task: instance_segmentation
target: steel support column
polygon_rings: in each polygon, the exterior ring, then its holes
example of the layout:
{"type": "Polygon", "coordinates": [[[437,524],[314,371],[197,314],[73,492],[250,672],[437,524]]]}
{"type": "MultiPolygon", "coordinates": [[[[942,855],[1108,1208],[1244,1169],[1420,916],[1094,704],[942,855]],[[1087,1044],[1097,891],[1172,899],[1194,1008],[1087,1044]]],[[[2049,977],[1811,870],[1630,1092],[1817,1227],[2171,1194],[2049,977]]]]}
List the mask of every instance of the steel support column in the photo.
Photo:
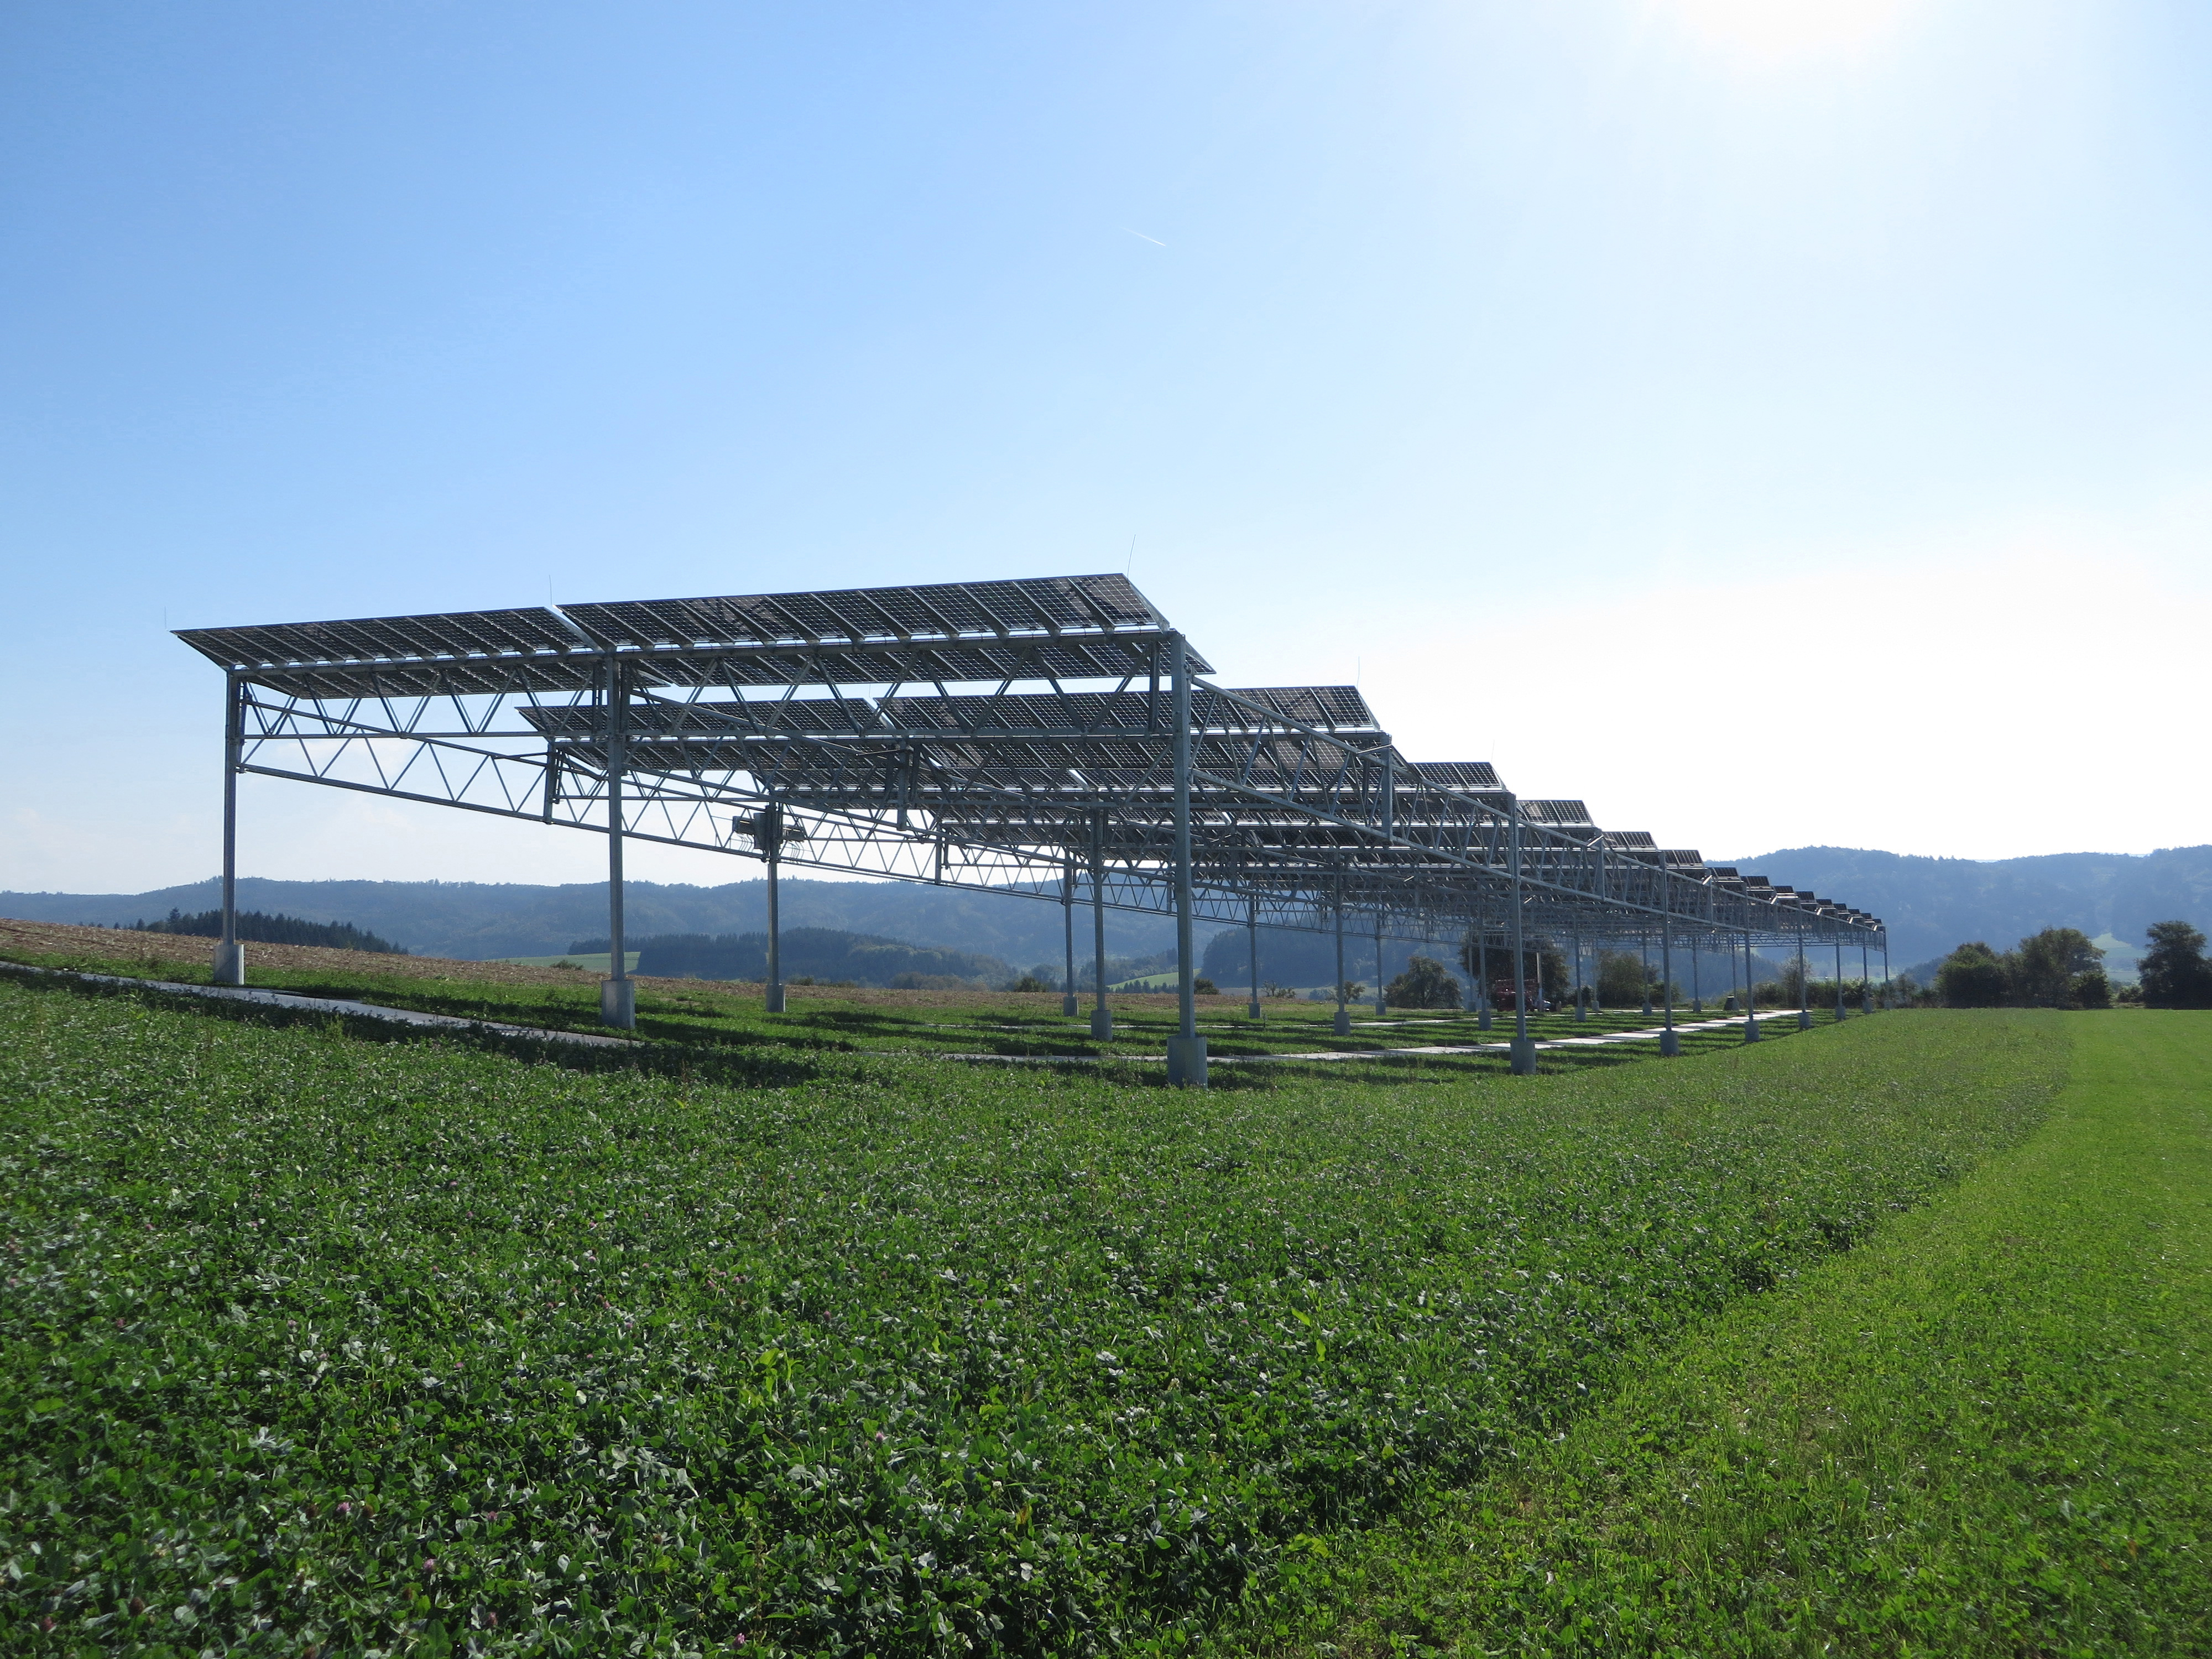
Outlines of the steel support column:
{"type": "Polygon", "coordinates": [[[761,822],[767,826],[767,981],[763,1003],[768,1012],[780,1013],[786,1011],[787,1000],[781,969],[780,941],[780,855],[782,836],[782,813],[780,802],[772,801],[761,815],[761,822]]]}
{"type": "Polygon", "coordinates": [[[1796,920],[1796,950],[1798,975],[1800,984],[1800,1005],[1798,1023],[1800,1030],[1810,1030],[1813,1022],[1809,1012],[1809,983],[1805,950],[1805,932],[1803,918],[1801,912],[1796,920]]]}
{"type": "Polygon", "coordinates": [[[1168,646],[1172,678],[1174,797],[1174,872],[1177,949],[1179,1032],[1168,1044],[1168,1078],[1170,1084],[1202,1088],[1206,1085],[1206,1042],[1196,1032],[1194,997],[1195,969],[1193,905],[1191,680],[1184,638],[1177,633],[1170,636],[1168,646]]]}
{"type": "Polygon", "coordinates": [[[1755,978],[1753,973],[1753,949],[1751,931],[1747,927],[1744,933],[1742,946],[1744,965],[1746,1028],[1744,1040],[1747,1043],[1759,1042],[1762,1036],[1759,1028],[1756,1004],[1755,978]]]}
{"type": "Polygon", "coordinates": [[[1250,982],[1248,1014],[1251,1019],[1259,1020],[1262,1014],[1261,981],[1258,967],[1257,923],[1257,898],[1255,894],[1248,894],[1248,942],[1250,982]]]}
{"type": "Polygon", "coordinates": [[[627,764],[628,683],[623,665],[610,656],[607,662],[605,744],[607,759],[610,951],[608,976],[602,985],[602,1021],[620,1029],[635,1029],[635,986],[628,974],[623,909],[624,890],[623,859],[625,823],[623,783],[627,764]]]}
{"type": "Polygon", "coordinates": [[[1664,1025],[1660,1041],[1660,1052],[1664,1056],[1672,1057],[1680,1054],[1680,1037],[1674,1026],[1674,987],[1671,975],[1671,910],[1662,913],[1662,997],[1664,1007],[1664,1025]]]}
{"type": "Polygon", "coordinates": [[[1076,865],[1074,854],[1070,851],[1063,865],[1062,884],[1062,905],[1064,915],[1065,955],[1062,1006],[1063,1017],[1073,1017],[1079,1012],[1074,975],[1073,908],[1076,865]]]}
{"type": "Polygon", "coordinates": [[[235,674],[226,676],[222,899],[221,932],[213,953],[212,978],[215,984],[240,986],[245,983],[244,951],[236,932],[236,861],[237,782],[242,755],[245,687],[235,674]]]}
{"type": "Polygon", "coordinates": [[[1574,963],[1573,981],[1574,1019],[1579,1023],[1587,1018],[1583,956],[1580,928],[1580,919],[1578,915],[1572,924],[1571,946],[1574,963]]]}
{"type": "Polygon", "coordinates": [[[1517,1075],[1533,1075],[1537,1068],[1535,1047],[1528,1030],[1528,1006],[1531,993],[1527,981],[1520,977],[1527,969],[1523,923],[1522,817],[1517,799],[1510,801],[1510,842],[1512,864],[1510,940],[1516,978],[1516,1034],[1510,1048],[1510,1072],[1517,1075]]]}
{"type": "Polygon", "coordinates": [[[1107,997],[1104,854],[1105,816],[1103,807],[1091,813],[1091,875],[1094,915],[1094,953],[1095,1003],[1091,1023],[1091,1036],[1101,1042],[1113,1037],[1112,1013],[1107,997]]]}
{"type": "Polygon", "coordinates": [[[1333,1030],[1336,1036],[1348,1036],[1350,1031],[1350,1020],[1346,993],[1344,939],[1344,908],[1341,872],[1336,878],[1334,898],[1336,985],[1334,992],[1335,1011],[1333,1021],[1333,1030]]]}

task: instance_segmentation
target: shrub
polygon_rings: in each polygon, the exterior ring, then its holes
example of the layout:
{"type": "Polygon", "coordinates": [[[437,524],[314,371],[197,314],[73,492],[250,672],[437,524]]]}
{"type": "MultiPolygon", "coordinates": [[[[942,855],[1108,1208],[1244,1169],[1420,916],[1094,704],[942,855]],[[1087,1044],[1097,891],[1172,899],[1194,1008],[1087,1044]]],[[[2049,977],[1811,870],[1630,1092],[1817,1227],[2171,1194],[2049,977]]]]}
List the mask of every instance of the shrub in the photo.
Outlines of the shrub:
{"type": "Polygon", "coordinates": [[[2105,970],[2101,967],[2089,969],[2075,975],[2070,984],[2070,999],[2074,1006],[2085,1009],[2111,1008],[2113,1000],[2111,985],[2105,970]]]}
{"type": "Polygon", "coordinates": [[[1386,1002],[1392,1007],[1422,1009],[1449,1009],[1460,1006],[1461,982],[1438,961],[1418,954],[1413,957],[1407,969],[1389,981],[1385,991],[1386,1002]]]}
{"type": "Polygon", "coordinates": [[[2002,1006],[2011,987],[2005,963],[1985,942],[1975,941],[1961,945],[1946,958],[1936,976],[1936,989],[1945,1006],[1954,1008],[2002,1006]]]}

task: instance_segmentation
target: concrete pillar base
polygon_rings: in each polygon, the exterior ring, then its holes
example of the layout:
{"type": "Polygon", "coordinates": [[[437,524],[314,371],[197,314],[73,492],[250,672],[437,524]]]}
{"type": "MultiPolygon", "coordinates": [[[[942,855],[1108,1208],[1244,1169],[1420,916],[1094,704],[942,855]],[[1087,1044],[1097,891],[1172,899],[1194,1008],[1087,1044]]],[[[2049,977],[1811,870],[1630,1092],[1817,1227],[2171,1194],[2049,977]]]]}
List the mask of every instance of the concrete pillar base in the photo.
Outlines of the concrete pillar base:
{"type": "Polygon", "coordinates": [[[1510,1069],[1513,1075],[1534,1075],[1537,1071],[1537,1054],[1534,1038],[1516,1038],[1510,1045],[1510,1069]]]}
{"type": "Polygon", "coordinates": [[[212,980],[216,985],[240,986],[246,984],[244,942],[218,943],[214,947],[212,980]]]}
{"type": "Polygon", "coordinates": [[[1207,1087],[1206,1039],[1201,1036],[1186,1037],[1170,1037],[1167,1043],[1167,1075],[1170,1085],[1201,1088],[1207,1087]]]}
{"type": "Polygon", "coordinates": [[[1729,996],[1724,1002],[1723,1012],[1733,1014],[1740,1012],[1738,1002],[1736,997],[1729,996]]]}
{"type": "Polygon", "coordinates": [[[1761,1040],[1762,1034],[1756,1019],[1747,1019],[1744,1040],[1745,1043],[1753,1043],[1761,1040]]]}
{"type": "Polygon", "coordinates": [[[1078,1000],[1074,994],[1063,994],[1062,1012],[1064,1017],[1073,1018],[1077,1016],[1079,1012],[1078,1000]]]}
{"type": "Polygon", "coordinates": [[[764,1006],[766,1012],[781,1013],[787,1012],[787,989],[781,983],[769,985],[766,988],[764,996],[764,1006]]]}
{"type": "Polygon", "coordinates": [[[1662,1057],[1678,1057],[1681,1051],[1680,1039],[1678,1032],[1670,1029],[1662,1032],[1660,1038],[1659,1051],[1662,1057]]]}
{"type": "Polygon", "coordinates": [[[1349,1036],[1351,1029],[1351,1021],[1348,1011],[1340,1010],[1333,1016],[1332,1028],[1334,1034],[1338,1036],[1349,1036]]]}
{"type": "Polygon", "coordinates": [[[1263,1018],[1263,1011],[1261,1002],[1256,996],[1249,1000],[1248,1010],[1249,1018],[1255,1021],[1263,1018]]]}
{"type": "Polygon", "coordinates": [[[1801,1030],[1811,1030],[1814,1021],[1808,1011],[1801,1010],[1797,1015],[1798,1026],[1801,1030]]]}
{"type": "Polygon", "coordinates": [[[601,982],[601,1016],[603,1024],[625,1030],[634,1030],[635,1023],[635,982],[628,978],[620,980],[608,979],[601,982]]]}
{"type": "Polygon", "coordinates": [[[1484,1031],[1492,1030],[1494,1026],[1494,1017],[1492,1010],[1486,1006],[1480,1011],[1478,1018],[1478,1029],[1484,1031]]]}
{"type": "Polygon", "coordinates": [[[1102,1006],[1094,1009],[1091,1017],[1091,1034],[1096,1039],[1103,1041],[1111,1039],[1114,1034],[1112,1016],[1110,1007],[1102,1006]]]}
{"type": "Polygon", "coordinates": [[[1653,1016],[1655,1011],[1651,1004],[1647,1000],[1641,1010],[1641,1017],[1648,1018],[1653,1016]]]}

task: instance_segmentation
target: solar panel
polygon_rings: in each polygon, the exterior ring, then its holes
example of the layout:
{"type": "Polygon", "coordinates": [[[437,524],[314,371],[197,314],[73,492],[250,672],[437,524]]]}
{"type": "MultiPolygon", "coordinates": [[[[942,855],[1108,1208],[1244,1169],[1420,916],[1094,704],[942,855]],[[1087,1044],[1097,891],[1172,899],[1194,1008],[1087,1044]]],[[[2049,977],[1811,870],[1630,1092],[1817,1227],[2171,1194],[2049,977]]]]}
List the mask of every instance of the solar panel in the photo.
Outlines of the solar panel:
{"type": "Polygon", "coordinates": [[[1122,575],[1107,574],[908,586],[576,605],[563,609],[586,631],[617,648],[651,649],[835,643],[896,643],[1168,629],[1166,618],[1122,575]]]}
{"type": "MultiPolygon", "coordinates": [[[[592,660],[610,652],[701,655],[713,661],[658,663],[645,673],[662,684],[732,684],[957,683],[1117,678],[1165,668],[1154,656],[1169,624],[1157,609],[1121,574],[904,587],[589,605],[187,630],[178,636],[221,665],[294,696],[340,697],[574,688],[589,684],[592,660]],[[782,648],[823,671],[812,678],[789,661],[739,664],[726,654],[782,648]]],[[[1202,655],[1185,646],[1191,672],[1212,672],[1202,655]]]]}

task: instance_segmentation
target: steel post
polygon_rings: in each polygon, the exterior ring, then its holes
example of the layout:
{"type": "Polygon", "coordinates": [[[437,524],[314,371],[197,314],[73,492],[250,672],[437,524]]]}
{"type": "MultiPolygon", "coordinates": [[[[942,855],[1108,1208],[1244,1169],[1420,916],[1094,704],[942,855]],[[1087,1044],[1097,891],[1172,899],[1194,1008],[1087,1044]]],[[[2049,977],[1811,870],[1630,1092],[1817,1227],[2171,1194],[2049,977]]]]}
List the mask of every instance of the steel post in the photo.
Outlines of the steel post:
{"type": "Polygon", "coordinates": [[[1486,957],[1486,924],[1478,918],[1476,932],[1478,1029],[1486,1031],[1493,1030],[1494,1021],[1486,957]]]}
{"type": "Polygon", "coordinates": [[[623,908],[624,895],[623,858],[625,830],[623,785],[626,765],[628,684],[623,666],[611,658],[606,664],[605,748],[607,757],[610,950],[608,978],[602,984],[602,1023],[621,1029],[635,1029],[635,987],[628,974],[623,908]]]}
{"type": "Polygon", "coordinates": [[[1869,954],[1867,941],[1862,935],[1862,987],[1861,1012],[1863,1016],[1870,1015],[1873,1011],[1873,994],[1871,982],[1869,954]]]}
{"type": "Polygon", "coordinates": [[[1110,1040],[1113,1036],[1112,1013],[1107,995],[1104,855],[1105,816],[1103,807],[1091,814],[1091,865],[1094,919],[1095,1004],[1090,1025],[1094,1039],[1110,1040]]]}
{"type": "Polygon", "coordinates": [[[1387,1014],[1387,999],[1383,957],[1384,945],[1384,913],[1378,908],[1375,926],[1376,975],[1375,998],[1375,1011],[1378,1018],[1387,1014]]]}
{"type": "Polygon", "coordinates": [[[1747,927],[1743,938],[1746,1028],[1744,1040],[1747,1043],[1758,1042],[1762,1038],[1758,1022],[1755,982],[1753,972],[1753,951],[1751,930],[1747,927]]]}
{"type": "Polygon", "coordinates": [[[1206,1042],[1196,1032],[1195,1016],[1192,821],[1191,677],[1184,638],[1177,633],[1169,641],[1172,677],[1174,787],[1174,843],[1178,986],[1179,1035],[1168,1044],[1168,1077],[1170,1084],[1203,1088],[1207,1085],[1206,1042]]]}
{"type": "Polygon", "coordinates": [[[1336,1006],[1332,1030],[1338,1036],[1348,1036],[1350,1031],[1350,1021],[1346,990],[1344,939],[1344,908],[1341,873],[1336,878],[1334,898],[1334,928],[1336,984],[1334,995],[1336,1006]]]}
{"type": "Polygon", "coordinates": [[[1257,924],[1257,902],[1255,894],[1248,894],[1248,946],[1250,986],[1248,1013],[1250,1019],[1258,1020],[1262,1017],[1261,987],[1258,966],[1257,924]]]}
{"type": "Polygon", "coordinates": [[[1522,846],[1522,816],[1516,799],[1509,798],[1511,814],[1510,836],[1512,866],[1510,939],[1516,979],[1516,1034],[1510,1048],[1510,1072],[1517,1075],[1533,1075],[1537,1068],[1534,1044],[1528,1031],[1528,1004],[1531,997],[1528,981],[1520,977],[1526,970],[1528,960],[1524,951],[1522,846]]]}
{"type": "Polygon", "coordinates": [[[1800,1005],[1798,1023],[1800,1030],[1810,1030],[1812,1023],[1809,1009],[1809,984],[1805,951],[1805,931],[1802,911],[1796,920],[1796,948],[1798,975],[1800,985],[1800,1005]]]}
{"type": "Polygon", "coordinates": [[[1063,983],[1062,1017],[1073,1018],[1079,1012],[1079,1006],[1074,974],[1073,906],[1076,876],[1075,857],[1071,850],[1063,864],[1062,888],[1065,943],[1065,968],[1063,983]]]}
{"type": "Polygon", "coordinates": [[[1648,1018],[1654,1012],[1650,988],[1648,933],[1638,931],[1639,958],[1643,984],[1641,1016],[1648,1018]]]}
{"type": "Polygon", "coordinates": [[[244,686],[235,675],[226,676],[226,690],[221,932],[213,955],[212,981],[218,985],[242,986],[245,982],[244,950],[236,933],[236,860],[237,781],[242,759],[244,712],[244,686]]]}
{"type": "Polygon", "coordinates": [[[1573,963],[1573,983],[1574,1019],[1579,1023],[1587,1018],[1583,956],[1583,951],[1580,931],[1580,919],[1578,915],[1573,922],[1571,943],[1573,963]]]}
{"type": "Polygon", "coordinates": [[[762,815],[762,820],[768,827],[769,845],[767,857],[767,982],[763,1001],[767,1012],[785,1012],[787,1000],[781,971],[780,941],[780,854],[782,823],[781,806],[772,800],[762,815]]]}
{"type": "Polygon", "coordinates": [[[1664,1056],[1672,1057],[1680,1054],[1680,1037],[1674,1026],[1674,986],[1671,975],[1671,911],[1662,913],[1662,998],[1664,1007],[1664,1026],[1660,1041],[1660,1052],[1664,1056]]]}
{"type": "Polygon", "coordinates": [[[1843,977],[1843,963],[1841,940],[1839,936],[1834,940],[1836,1018],[1840,1024],[1847,1018],[1843,977]]]}

